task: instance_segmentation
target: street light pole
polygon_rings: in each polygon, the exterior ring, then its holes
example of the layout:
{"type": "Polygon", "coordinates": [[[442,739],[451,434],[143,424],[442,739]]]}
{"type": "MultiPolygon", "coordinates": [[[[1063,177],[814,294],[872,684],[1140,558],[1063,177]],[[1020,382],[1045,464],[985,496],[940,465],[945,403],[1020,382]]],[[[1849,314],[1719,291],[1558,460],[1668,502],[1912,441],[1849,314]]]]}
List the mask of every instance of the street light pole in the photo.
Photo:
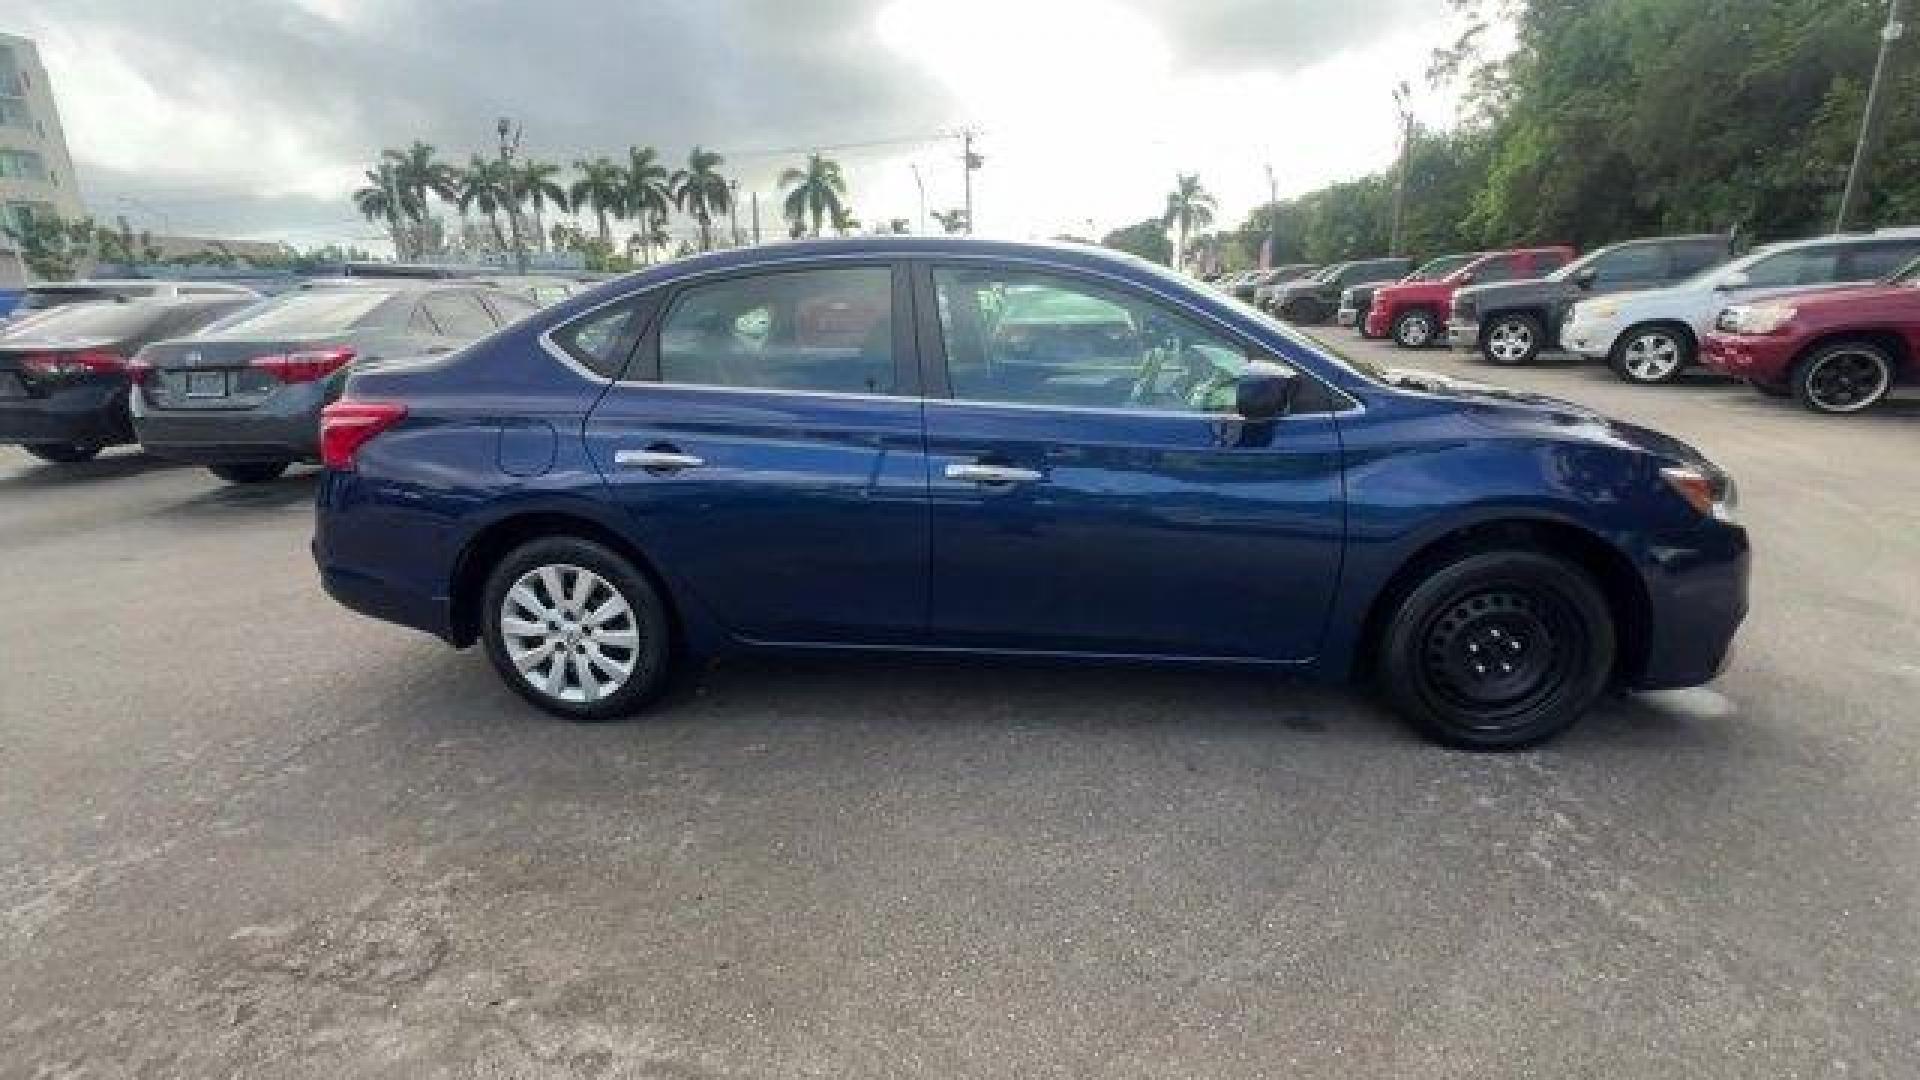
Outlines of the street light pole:
{"type": "Polygon", "coordinates": [[[1414,119],[1410,104],[1411,88],[1404,79],[1395,89],[1393,94],[1402,122],[1402,144],[1396,184],[1388,255],[1401,255],[1401,245],[1414,119]]]}
{"type": "Polygon", "coordinates": [[[521,141],[521,127],[506,116],[498,117],[496,128],[499,139],[500,181],[503,187],[502,194],[506,197],[511,240],[517,274],[525,275],[528,270],[528,256],[521,227],[517,180],[513,162],[521,141]]]}
{"type": "Polygon", "coordinates": [[[1277,180],[1270,160],[1265,167],[1270,192],[1269,211],[1269,231],[1266,250],[1263,254],[1261,269],[1271,269],[1278,252],[1278,234],[1279,220],[1278,209],[1277,180]]]}
{"type": "Polygon", "coordinates": [[[967,129],[962,131],[965,222],[966,233],[971,236],[974,231],[974,216],[971,173],[981,167],[984,159],[972,150],[973,130],[967,129]]]}
{"type": "Polygon", "coordinates": [[[919,232],[924,235],[927,231],[927,211],[925,187],[921,173],[916,161],[909,164],[917,185],[919,204],[919,232]]]}
{"type": "Polygon", "coordinates": [[[1885,84],[1889,77],[1896,43],[1904,34],[1904,0],[1890,0],[1887,21],[1881,33],[1881,42],[1863,115],[1861,129],[1835,221],[1834,231],[1843,232],[1859,200],[1884,119],[1886,99],[1885,84]]]}

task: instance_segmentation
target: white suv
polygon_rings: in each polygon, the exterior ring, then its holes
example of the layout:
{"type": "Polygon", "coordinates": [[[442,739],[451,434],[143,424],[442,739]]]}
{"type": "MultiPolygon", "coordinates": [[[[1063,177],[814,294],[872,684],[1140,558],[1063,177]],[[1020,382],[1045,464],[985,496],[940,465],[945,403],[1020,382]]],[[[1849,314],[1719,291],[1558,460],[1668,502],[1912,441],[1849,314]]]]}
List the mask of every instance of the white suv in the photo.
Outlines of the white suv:
{"type": "Polygon", "coordinates": [[[1698,343],[1725,307],[1776,294],[1882,279],[1920,254],[1920,228],[1902,228],[1863,233],[1837,234],[1764,246],[1741,258],[1707,270],[1667,288],[1619,293],[1575,303],[1560,333],[1563,346],[1583,356],[1606,359],[1619,378],[1632,383],[1653,384],[1675,381],[1697,359],[1698,343]]]}

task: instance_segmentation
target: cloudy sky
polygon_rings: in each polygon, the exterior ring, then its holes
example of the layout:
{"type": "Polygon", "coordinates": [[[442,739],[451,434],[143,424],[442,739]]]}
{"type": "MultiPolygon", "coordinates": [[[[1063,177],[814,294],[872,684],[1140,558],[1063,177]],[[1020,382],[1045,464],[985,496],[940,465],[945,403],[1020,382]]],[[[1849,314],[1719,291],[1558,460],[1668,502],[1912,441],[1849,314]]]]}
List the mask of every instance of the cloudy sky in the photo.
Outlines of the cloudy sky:
{"type": "Polygon", "coordinates": [[[162,231],[378,247],[379,231],[354,215],[347,195],[380,148],[422,138],[456,161],[491,147],[495,117],[509,114],[524,124],[526,152],[563,162],[651,143],[676,162],[696,142],[724,153],[745,197],[757,189],[770,222],[778,172],[815,146],[846,162],[856,214],[870,221],[919,215],[916,166],[931,210],[961,204],[958,130],[974,127],[987,165],[974,179],[980,232],[1015,237],[1107,230],[1156,212],[1176,171],[1199,171],[1231,223],[1266,196],[1269,163],[1283,196],[1386,166],[1395,150],[1393,83],[1413,80],[1423,121],[1450,123],[1454,100],[1420,85],[1429,50],[1456,33],[1446,0],[568,0],[61,0],[16,6],[0,27],[38,40],[91,210],[162,231]]]}

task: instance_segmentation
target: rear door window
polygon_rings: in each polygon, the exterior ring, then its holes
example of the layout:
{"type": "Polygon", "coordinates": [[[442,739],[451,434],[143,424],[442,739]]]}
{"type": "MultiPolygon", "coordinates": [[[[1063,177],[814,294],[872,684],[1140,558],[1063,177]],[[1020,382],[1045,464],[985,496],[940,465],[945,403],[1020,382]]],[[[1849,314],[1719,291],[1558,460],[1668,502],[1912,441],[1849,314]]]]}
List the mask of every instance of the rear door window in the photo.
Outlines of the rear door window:
{"type": "Polygon", "coordinates": [[[1878,280],[1889,277],[1920,253],[1920,238],[1909,240],[1878,241],[1857,246],[1847,253],[1844,269],[1844,280],[1878,280]]]}
{"type": "Polygon", "coordinates": [[[689,288],[678,294],[661,325],[658,350],[659,379],[666,383],[828,393],[891,394],[897,388],[891,267],[872,266],[765,273],[689,288]]]}
{"type": "Polygon", "coordinates": [[[1744,288],[1778,288],[1832,283],[1837,280],[1845,251],[1839,244],[1796,248],[1762,258],[1747,268],[1748,280],[1744,288]]]}
{"type": "Polygon", "coordinates": [[[1602,255],[1593,265],[1595,283],[1601,285],[1616,285],[1663,280],[1669,275],[1669,262],[1666,250],[1659,245],[1641,244],[1625,247],[1602,255]]]}

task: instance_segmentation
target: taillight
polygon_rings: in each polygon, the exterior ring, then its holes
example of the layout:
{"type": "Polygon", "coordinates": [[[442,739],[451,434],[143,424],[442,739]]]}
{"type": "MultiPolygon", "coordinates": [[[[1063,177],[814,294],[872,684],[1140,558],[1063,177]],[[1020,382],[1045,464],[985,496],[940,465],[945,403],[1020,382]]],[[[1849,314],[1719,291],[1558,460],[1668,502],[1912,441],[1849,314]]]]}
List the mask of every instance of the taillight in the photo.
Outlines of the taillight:
{"type": "Polygon", "coordinates": [[[338,470],[352,470],[354,456],[363,445],[404,418],[408,411],[405,405],[398,403],[349,400],[343,399],[326,406],[321,413],[320,432],[320,447],[323,464],[328,468],[338,470]]]}
{"type": "Polygon", "coordinates": [[[148,382],[154,370],[153,365],[140,354],[136,354],[133,358],[127,361],[126,370],[135,385],[143,385],[148,382]]]}
{"type": "Polygon", "coordinates": [[[70,352],[28,354],[20,360],[22,371],[43,376],[66,376],[125,372],[129,368],[126,358],[118,354],[100,350],[82,350],[70,352]]]}
{"type": "Polygon", "coordinates": [[[355,358],[355,350],[349,346],[253,357],[248,366],[265,371],[282,383],[299,383],[317,381],[344,367],[355,358]]]}

